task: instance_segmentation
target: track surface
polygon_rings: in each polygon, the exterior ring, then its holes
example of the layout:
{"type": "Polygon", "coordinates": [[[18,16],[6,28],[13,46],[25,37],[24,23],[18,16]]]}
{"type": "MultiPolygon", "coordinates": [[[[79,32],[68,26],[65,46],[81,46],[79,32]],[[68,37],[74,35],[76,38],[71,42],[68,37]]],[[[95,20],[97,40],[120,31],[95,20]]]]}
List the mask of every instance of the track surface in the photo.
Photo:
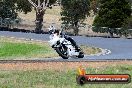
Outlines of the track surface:
{"type": "MultiPolygon", "coordinates": [[[[132,41],[131,39],[115,38],[108,38],[96,37],[92,37],[76,36],[72,36],[77,43],[81,45],[81,44],[86,45],[93,46],[105,49],[107,49],[109,50],[106,50],[105,55],[101,54],[102,55],[86,56],[82,59],[78,59],[70,58],[67,60],[65,61],[94,61],[98,60],[96,61],[111,60],[122,60],[127,59],[132,60],[132,41]],[[110,52],[111,50],[111,54],[110,52]]],[[[40,34],[26,33],[14,32],[10,32],[0,31],[0,36],[5,36],[14,37],[21,38],[32,39],[37,40],[48,41],[49,39],[49,35],[45,34],[40,34]]],[[[49,58],[45,60],[44,58],[38,60],[47,61],[63,61],[63,59],[61,58],[49,58]]]]}

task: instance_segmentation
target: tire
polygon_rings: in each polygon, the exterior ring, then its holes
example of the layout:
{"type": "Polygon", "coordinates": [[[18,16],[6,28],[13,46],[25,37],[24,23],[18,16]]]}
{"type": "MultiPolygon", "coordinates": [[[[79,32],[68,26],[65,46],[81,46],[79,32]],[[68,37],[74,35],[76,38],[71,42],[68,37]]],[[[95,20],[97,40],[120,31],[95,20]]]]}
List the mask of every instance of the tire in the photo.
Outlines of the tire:
{"type": "Polygon", "coordinates": [[[58,47],[55,49],[56,51],[59,55],[60,56],[64,59],[68,59],[69,57],[66,52],[67,50],[68,49],[64,48],[65,50],[66,51],[62,51],[62,49],[63,47],[58,47]],[[63,54],[63,52],[64,52],[64,53],[63,54]],[[64,54],[65,53],[67,54],[64,54]]]}
{"type": "Polygon", "coordinates": [[[82,52],[80,52],[78,56],[78,58],[83,58],[84,57],[84,53],[82,52]]]}

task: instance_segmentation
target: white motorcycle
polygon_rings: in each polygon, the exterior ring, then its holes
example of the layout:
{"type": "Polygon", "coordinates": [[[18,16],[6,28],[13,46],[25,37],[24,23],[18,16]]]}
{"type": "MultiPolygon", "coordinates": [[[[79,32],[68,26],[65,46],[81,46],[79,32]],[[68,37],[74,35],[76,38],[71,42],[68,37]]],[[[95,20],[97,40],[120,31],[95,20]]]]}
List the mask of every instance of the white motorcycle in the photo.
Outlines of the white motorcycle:
{"type": "Polygon", "coordinates": [[[63,30],[59,31],[60,30],[56,30],[56,29],[52,24],[49,28],[50,40],[49,42],[51,47],[54,48],[59,55],[60,56],[64,59],[69,59],[67,58],[72,57],[83,58],[84,56],[84,54],[82,50],[71,37],[66,36],[63,32],[63,30]]]}

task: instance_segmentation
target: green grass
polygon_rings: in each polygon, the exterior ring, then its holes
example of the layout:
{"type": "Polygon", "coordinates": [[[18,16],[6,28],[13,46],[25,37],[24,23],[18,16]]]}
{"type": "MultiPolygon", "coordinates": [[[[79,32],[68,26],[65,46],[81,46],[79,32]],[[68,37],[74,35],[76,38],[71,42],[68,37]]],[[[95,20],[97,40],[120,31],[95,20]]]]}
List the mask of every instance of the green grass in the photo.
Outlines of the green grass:
{"type": "MultiPolygon", "coordinates": [[[[62,71],[48,70],[37,70],[19,71],[0,71],[0,88],[132,88],[132,83],[126,84],[86,84],[83,86],[78,85],[76,82],[76,75],[77,73],[75,69],[73,70],[66,70],[66,69],[62,71]]],[[[93,73],[94,74],[98,73],[99,74],[112,74],[110,73],[119,74],[128,74],[132,75],[132,66],[130,65],[120,65],[122,66],[110,67],[103,68],[97,69],[91,68],[87,68],[87,73],[89,74],[93,73]]]]}
{"type": "MultiPolygon", "coordinates": [[[[41,42],[33,41],[27,40],[29,41],[17,39],[16,38],[12,38],[0,37],[0,59],[5,60],[20,59],[18,60],[23,59],[28,59],[43,58],[47,58],[58,57],[58,54],[54,51],[56,50],[52,49],[48,42],[41,42]]],[[[94,47],[82,46],[81,47],[83,50],[85,54],[89,55],[91,54],[95,54],[101,52],[100,49],[94,47]]]]}
{"type": "Polygon", "coordinates": [[[35,44],[23,43],[19,43],[5,42],[0,42],[0,58],[3,59],[3,58],[6,59],[13,59],[18,57],[25,58],[25,57],[28,58],[32,58],[39,57],[37,58],[42,57],[50,57],[51,54],[51,57],[56,56],[57,56],[57,55],[53,49],[49,46],[46,44],[43,45],[43,46],[35,44]]]}
{"type": "Polygon", "coordinates": [[[47,53],[46,50],[49,50],[45,47],[41,47],[37,45],[33,44],[18,43],[13,43],[5,42],[4,43],[0,43],[1,48],[0,49],[0,56],[2,57],[9,56],[13,56],[17,55],[21,56],[30,54],[35,51],[46,49],[44,50],[45,52],[46,53],[47,53]]]}

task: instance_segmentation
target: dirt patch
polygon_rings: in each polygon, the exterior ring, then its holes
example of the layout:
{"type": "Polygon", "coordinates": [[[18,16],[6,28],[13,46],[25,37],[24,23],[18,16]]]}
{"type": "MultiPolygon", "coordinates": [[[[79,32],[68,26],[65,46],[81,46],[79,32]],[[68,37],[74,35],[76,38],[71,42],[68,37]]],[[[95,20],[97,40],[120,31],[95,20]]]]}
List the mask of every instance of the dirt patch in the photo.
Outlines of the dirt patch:
{"type": "Polygon", "coordinates": [[[108,66],[116,66],[125,64],[128,65],[132,65],[132,61],[116,61],[114,62],[44,62],[28,63],[20,63],[22,62],[18,63],[0,63],[0,70],[46,70],[44,69],[49,70],[60,70],[58,71],[63,70],[61,71],[65,70],[76,69],[80,66],[83,66],[85,68],[104,68],[108,66]]]}

